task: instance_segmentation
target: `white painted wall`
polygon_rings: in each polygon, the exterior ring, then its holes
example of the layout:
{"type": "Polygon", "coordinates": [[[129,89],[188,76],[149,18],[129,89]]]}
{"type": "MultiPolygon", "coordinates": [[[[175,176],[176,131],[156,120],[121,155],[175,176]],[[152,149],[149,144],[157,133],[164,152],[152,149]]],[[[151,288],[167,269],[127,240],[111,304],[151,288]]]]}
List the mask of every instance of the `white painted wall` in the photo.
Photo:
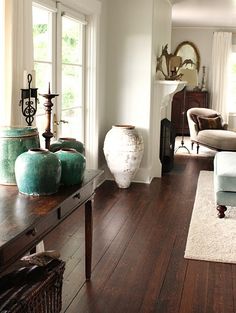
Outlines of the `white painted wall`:
{"type": "Polygon", "coordinates": [[[214,29],[210,28],[197,28],[191,27],[193,28],[178,27],[180,28],[172,28],[172,51],[173,53],[180,42],[185,41],[190,41],[194,43],[197,47],[199,51],[200,55],[200,68],[198,80],[201,84],[202,76],[202,66],[206,66],[207,72],[207,87],[210,92],[211,86],[211,63],[212,45],[213,35],[214,29]]]}
{"type": "Polygon", "coordinates": [[[160,110],[161,100],[158,96],[157,85],[155,82],[155,78],[159,78],[156,74],[156,58],[161,55],[162,47],[168,44],[169,50],[170,52],[171,38],[171,6],[169,1],[163,0],[154,0],[153,21],[153,35],[152,58],[152,96],[151,103],[150,120],[149,143],[149,181],[154,177],[161,177],[161,164],[159,159],[160,141],[160,120],[166,117],[170,119],[170,105],[165,108],[160,110]]]}
{"type": "MultiPolygon", "coordinates": [[[[156,104],[153,100],[154,81],[157,51],[160,51],[162,44],[170,43],[171,33],[171,7],[168,0],[102,0],[102,12],[107,12],[102,20],[102,24],[106,29],[107,36],[101,40],[101,51],[102,59],[101,64],[107,69],[100,78],[105,81],[103,92],[103,99],[106,105],[102,109],[106,117],[106,122],[104,125],[104,117],[100,117],[103,121],[100,120],[100,135],[104,135],[109,130],[113,124],[132,124],[136,126],[138,130],[144,138],[145,150],[140,170],[136,176],[137,181],[149,182],[155,175],[153,171],[153,161],[159,158],[159,150],[156,156],[153,153],[153,146],[159,145],[160,138],[153,135],[157,131],[153,114],[153,108],[156,104]]],[[[100,147],[99,151],[102,155],[102,146],[104,138],[100,137],[100,147]]],[[[99,161],[102,162],[102,156],[99,161]]]]}
{"type": "Polygon", "coordinates": [[[110,129],[113,124],[131,124],[135,126],[144,138],[145,146],[144,156],[141,164],[141,168],[146,168],[148,163],[148,146],[147,142],[149,127],[151,80],[151,58],[152,36],[152,0],[109,0],[107,3],[107,50],[106,73],[106,114],[107,118],[106,131],[110,129]]]}
{"type": "Polygon", "coordinates": [[[152,31],[152,0],[108,0],[108,36],[107,59],[107,83],[106,87],[107,101],[107,125],[109,129],[114,123],[133,124],[139,128],[147,129],[149,121],[150,93],[150,82],[152,31]]]}
{"type": "MultiPolygon", "coordinates": [[[[207,87],[209,91],[209,94],[211,94],[211,84],[212,78],[211,80],[212,70],[211,60],[212,54],[212,47],[213,35],[214,31],[235,31],[235,29],[226,29],[212,28],[188,27],[172,27],[172,39],[171,43],[172,47],[172,51],[173,53],[180,42],[185,41],[190,41],[194,43],[197,47],[199,51],[201,60],[200,65],[199,77],[199,81],[201,84],[202,76],[202,66],[206,66],[207,70],[207,87]]],[[[233,43],[236,42],[236,37],[234,34],[233,39],[233,43]]]]}
{"type": "Polygon", "coordinates": [[[99,98],[98,121],[98,131],[99,139],[98,137],[99,144],[98,163],[98,167],[101,168],[104,166],[105,162],[103,151],[103,144],[105,135],[107,131],[107,120],[106,97],[106,86],[107,56],[107,29],[108,31],[107,23],[108,25],[107,16],[108,18],[107,11],[107,2],[110,0],[102,0],[102,8],[100,18],[100,51],[99,55],[100,59],[99,66],[99,98]]]}

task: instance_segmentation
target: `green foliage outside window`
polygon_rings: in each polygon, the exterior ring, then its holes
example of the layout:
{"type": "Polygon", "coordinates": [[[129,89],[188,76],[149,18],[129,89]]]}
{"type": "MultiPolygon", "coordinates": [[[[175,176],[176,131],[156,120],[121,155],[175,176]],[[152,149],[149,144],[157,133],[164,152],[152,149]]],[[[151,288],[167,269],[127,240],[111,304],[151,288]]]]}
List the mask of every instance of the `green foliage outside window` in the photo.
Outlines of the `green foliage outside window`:
{"type": "Polygon", "coordinates": [[[33,30],[33,36],[38,36],[36,35],[42,34],[48,31],[48,27],[47,24],[36,24],[38,25],[34,25],[33,30]]]}
{"type": "Polygon", "coordinates": [[[62,62],[64,63],[81,64],[82,60],[81,48],[80,44],[81,34],[82,29],[80,24],[72,20],[67,18],[63,18],[62,39],[62,62]]]}
{"type": "Polygon", "coordinates": [[[36,60],[43,60],[48,59],[48,55],[49,53],[47,45],[48,43],[48,25],[46,24],[34,24],[33,26],[33,30],[34,48],[34,56],[36,60]]]}

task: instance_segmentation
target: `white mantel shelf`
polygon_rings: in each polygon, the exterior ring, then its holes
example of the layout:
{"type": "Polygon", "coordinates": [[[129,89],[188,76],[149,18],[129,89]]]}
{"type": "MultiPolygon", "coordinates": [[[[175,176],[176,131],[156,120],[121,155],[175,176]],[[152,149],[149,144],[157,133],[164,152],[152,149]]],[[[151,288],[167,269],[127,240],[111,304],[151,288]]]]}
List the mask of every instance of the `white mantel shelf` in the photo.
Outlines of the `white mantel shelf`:
{"type": "Polygon", "coordinates": [[[157,86],[158,93],[158,97],[160,97],[161,101],[161,105],[162,107],[167,105],[169,103],[166,103],[165,99],[167,96],[172,98],[174,94],[180,91],[185,87],[187,82],[186,81],[172,80],[156,80],[155,83],[157,86]]]}

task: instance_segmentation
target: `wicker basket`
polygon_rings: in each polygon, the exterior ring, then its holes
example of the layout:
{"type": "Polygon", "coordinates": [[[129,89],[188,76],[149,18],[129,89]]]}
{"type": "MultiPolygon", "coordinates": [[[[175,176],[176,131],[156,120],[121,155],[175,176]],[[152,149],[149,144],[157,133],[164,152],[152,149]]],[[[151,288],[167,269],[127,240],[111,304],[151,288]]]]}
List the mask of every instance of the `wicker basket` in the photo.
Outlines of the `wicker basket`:
{"type": "Polygon", "coordinates": [[[14,274],[11,273],[0,279],[0,283],[5,281],[14,281],[9,284],[9,288],[4,288],[3,293],[0,289],[0,313],[60,313],[62,306],[62,289],[63,275],[65,267],[65,262],[58,260],[52,260],[47,266],[41,267],[32,266],[15,271],[14,274]]]}

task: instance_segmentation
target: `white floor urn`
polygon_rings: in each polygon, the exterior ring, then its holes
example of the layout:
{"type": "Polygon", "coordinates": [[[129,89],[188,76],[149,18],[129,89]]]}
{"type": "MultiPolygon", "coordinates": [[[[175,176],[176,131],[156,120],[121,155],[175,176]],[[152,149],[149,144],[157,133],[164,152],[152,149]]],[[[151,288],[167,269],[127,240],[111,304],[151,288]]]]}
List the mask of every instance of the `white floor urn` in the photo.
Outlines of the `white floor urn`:
{"type": "Polygon", "coordinates": [[[144,148],[143,138],[140,136],[134,126],[130,125],[113,125],[106,135],[103,148],[108,167],[113,175],[116,182],[119,188],[128,188],[138,169],[140,165],[143,154],[144,148]]]}

